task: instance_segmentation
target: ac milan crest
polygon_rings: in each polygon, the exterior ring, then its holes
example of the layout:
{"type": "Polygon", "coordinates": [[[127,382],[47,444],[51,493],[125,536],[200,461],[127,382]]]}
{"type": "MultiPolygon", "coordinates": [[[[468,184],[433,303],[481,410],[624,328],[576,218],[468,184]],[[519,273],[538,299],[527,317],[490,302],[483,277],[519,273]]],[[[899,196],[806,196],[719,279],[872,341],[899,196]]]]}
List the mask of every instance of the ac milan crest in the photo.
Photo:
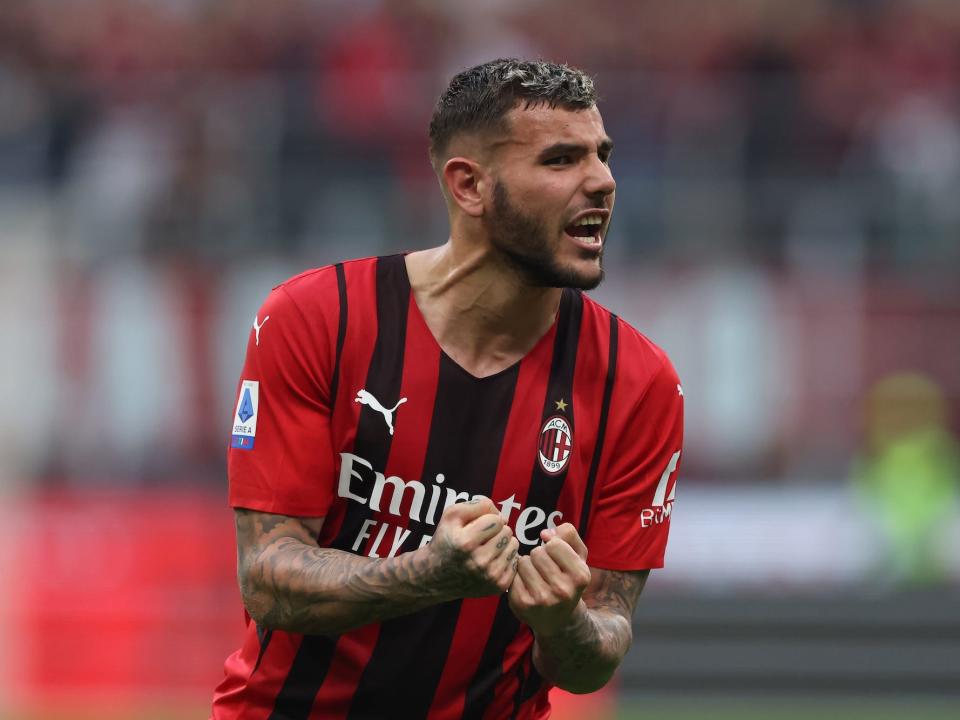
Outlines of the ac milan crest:
{"type": "Polygon", "coordinates": [[[556,475],[563,471],[567,465],[572,447],[572,432],[567,420],[561,416],[552,416],[545,423],[539,436],[538,458],[542,469],[550,475],[556,475]]]}

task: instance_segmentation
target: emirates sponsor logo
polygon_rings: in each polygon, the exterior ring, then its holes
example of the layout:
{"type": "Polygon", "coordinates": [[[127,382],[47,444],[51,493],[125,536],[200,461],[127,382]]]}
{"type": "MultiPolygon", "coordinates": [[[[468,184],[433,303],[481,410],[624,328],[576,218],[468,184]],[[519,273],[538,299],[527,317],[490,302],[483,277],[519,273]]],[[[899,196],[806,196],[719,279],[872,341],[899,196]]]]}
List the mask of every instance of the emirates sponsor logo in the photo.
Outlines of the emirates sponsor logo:
{"type": "MultiPolygon", "coordinates": [[[[373,510],[435,526],[447,506],[474,498],[471,493],[459,491],[448,485],[444,474],[438,472],[433,483],[428,484],[417,480],[405,480],[396,476],[387,476],[375,470],[370,462],[356,454],[340,453],[341,462],[337,491],[339,497],[368,506],[373,510]]],[[[524,506],[517,502],[515,494],[501,500],[491,498],[500,509],[502,517],[514,530],[514,534],[521,543],[532,547],[540,544],[540,531],[545,528],[555,528],[564,521],[561,511],[550,512],[535,506],[524,506]]],[[[365,541],[370,540],[366,554],[371,557],[392,557],[398,553],[411,534],[412,530],[375,519],[366,519],[352,545],[353,552],[360,552],[365,541]]],[[[415,544],[419,548],[430,542],[432,534],[421,534],[415,544]]]]}

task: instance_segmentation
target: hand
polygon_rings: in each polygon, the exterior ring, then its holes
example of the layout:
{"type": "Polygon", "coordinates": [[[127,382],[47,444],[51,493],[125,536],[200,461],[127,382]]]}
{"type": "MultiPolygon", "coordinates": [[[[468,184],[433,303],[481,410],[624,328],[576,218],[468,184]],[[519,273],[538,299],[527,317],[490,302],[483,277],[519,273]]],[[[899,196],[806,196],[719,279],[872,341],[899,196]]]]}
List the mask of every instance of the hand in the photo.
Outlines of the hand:
{"type": "Polygon", "coordinates": [[[540,532],[544,544],[533,549],[529,556],[520,557],[517,572],[509,593],[510,607],[517,618],[528,625],[538,635],[551,635],[559,631],[570,622],[581,601],[581,596],[592,578],[587,563],[587,549],[573,525],[568,522],[555,529],[546,529],[540,532]]]}
{"type": "Polygon", "coordinates": [[[432,569],[430,579],[439,592],[450,597],[479,597],[505,591],[510,587],[516,572],[516,559],[519,543],[492,501],[484,496],[465,502],[452,505],[444,510],[430,544],[425,549],[431,559],[427,562],[432,569]]]}

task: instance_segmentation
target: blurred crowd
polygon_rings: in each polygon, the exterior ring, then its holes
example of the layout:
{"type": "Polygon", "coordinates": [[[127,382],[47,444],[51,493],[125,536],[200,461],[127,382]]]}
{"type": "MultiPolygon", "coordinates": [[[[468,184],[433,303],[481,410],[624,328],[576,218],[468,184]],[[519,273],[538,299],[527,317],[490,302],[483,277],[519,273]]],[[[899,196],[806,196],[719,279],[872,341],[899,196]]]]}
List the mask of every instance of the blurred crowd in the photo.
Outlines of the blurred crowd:
{"type": "Polygon", "coordinates": [[[960,390],[960,297],[956,282],[960,253],[960,4],[952,0],[765,0],[701,1],[445,0],[9,0],[0,15],[0,321],[17,339],[0,358],[0,389],[20,415],[0,419],[0,483],[201,478],[222,484],[224,438],[244,343],[255,310],[272,285],[300,269],[340,259],[424,247],[446,238],[446,214],[425,150],[432,105],[453,72],[497,56],[542,57],[581,66],[596,76],[606,127],[617,143],[612,162],[619,199],[606,256],[615,271],[597,294],[671,352],[690,395],[685,473],[698,478],[838,480],[850,476],[852,459],[867,440],[863,409],[868,388],[892,372],[921,372],[943,393],[946,430],[955,432],[960,390]]]}
{"type": "Polygon", "coordinates": [[[580,65],[597,75],[606,124],[618,143],[613,167],[629,200],[617,215],[617,240],[624,255],[684,262],[737,258],[775,264],[808,262],[811,252],[842,262],[933,268],[959,260],[960,207],[954,196],[960,177],[960,5],[950,0],[863,2],[847,0],[696,2],[534,0],[520,3],[425,0],[275,0],[10,0],[0,16],[0,186],[34,186],[56,196],[62,224],[56,235],[65,257],[87,264],[120,253],[206,260],[216,266],[239,254],[315,254],[318,245],[351,243],[360,252],[421,245],[442,238],[444,218],[425,153],[425,133],[433,102],[452,72],[492,56],[540,56],[580,65]]]}
{"type": "MultiPolygon", "coordinates": [[[[656,586],[820,591],[857,584],[919,588],[960,581],[960,0],[0,0],[0,512],[0,577],[18,579],[0,599],[0,701],[47,702],[61,690],[131,692],[133,715],[180,688],[207,703],[214,669],[236,642],[231,603],[237,603],[224,463],[242,359],[257,309],[273,285],[306,268],[348,258],[428,247],[447,238],[447,214],[427,157],[427,128],[435,100],[454,72],[496,57],[541,57],[582,67],[595,76],[606,126],[617,146],[611,160],[619,197],[605,253],[609,277],[594,295],[668,351],[683,381],[686,421],[682,477],[667,569],[656,586]]],[[[833,673],[823,657],[872,658],[889,697],[887,656],[863,629],[874,615],[873,604],[842,627],[864,643],[855,652],[801,642],[796,657],[817,657],[817,673],[833,673]]],[[[907,658],[921,658],[912,635],[937,632],[911,624],[893,628],[907,658]]],[[[666,628],[686,644],[703,626],[700,616],[666,628]]],[[[900,684],[922,689],[922,663],[900,684]]],[[[765,646],[758,688],[774,667],[765,646]]],[[[927,611],[903,606],[912,623],[927,611]]],[[[738,640],[725,618],[721,638],[738,640]]],[[[856,687],[868,688],[858,659],[856,687]]]]}

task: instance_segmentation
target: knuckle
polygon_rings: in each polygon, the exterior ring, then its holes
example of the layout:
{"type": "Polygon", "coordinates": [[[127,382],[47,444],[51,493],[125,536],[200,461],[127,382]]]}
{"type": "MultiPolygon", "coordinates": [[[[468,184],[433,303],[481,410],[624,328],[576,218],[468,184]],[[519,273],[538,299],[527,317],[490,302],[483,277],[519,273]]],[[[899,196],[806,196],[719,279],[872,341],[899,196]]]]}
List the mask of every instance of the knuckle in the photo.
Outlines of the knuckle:
{"type": "Polygon", "coordinates": [[[463,536],[459,535],[452,538],[450,544],[455,553],[462,555],[470,554],[472,549],[469,540],[463,536]]]}

